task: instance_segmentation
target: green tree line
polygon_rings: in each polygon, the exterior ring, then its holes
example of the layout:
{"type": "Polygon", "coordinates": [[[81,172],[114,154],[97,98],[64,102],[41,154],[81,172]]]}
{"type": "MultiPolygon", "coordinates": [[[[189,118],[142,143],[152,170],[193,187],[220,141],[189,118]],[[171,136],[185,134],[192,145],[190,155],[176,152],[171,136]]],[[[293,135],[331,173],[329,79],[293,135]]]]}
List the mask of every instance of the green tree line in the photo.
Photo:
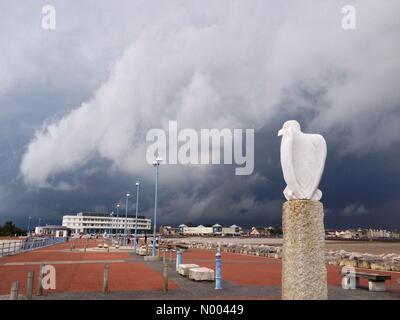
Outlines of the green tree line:
{"type": "Polygon", "coordinates": [[[0,236],[13,236],[18,235],[16,236],[25,235],[27,231],[20,228],[19,228],[11,221],[7,221],[3,224],[5,225],[0,225],[0,236]]]}

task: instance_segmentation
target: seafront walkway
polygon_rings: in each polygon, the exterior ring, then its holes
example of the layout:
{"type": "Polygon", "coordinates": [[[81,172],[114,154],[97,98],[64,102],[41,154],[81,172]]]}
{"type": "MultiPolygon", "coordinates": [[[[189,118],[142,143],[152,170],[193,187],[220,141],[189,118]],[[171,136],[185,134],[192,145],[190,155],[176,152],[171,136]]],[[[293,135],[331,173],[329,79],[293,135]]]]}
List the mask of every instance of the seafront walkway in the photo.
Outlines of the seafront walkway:
{"type": "MultiPolygon", "coordinates": [[[[281,289],[281,260],[263,257],[250,256],[233,253],[222,253],[223,290],[214,290],[214,283],[197,283],[189,280],[175,273],[175,256],[167,254],[166,258],[169,263],[169,275],[168,292],[163,292],[162,262],[145,262],[142,256],[134,256],[130,250],[117,250],[95,249],[100,242],[95,240],[72,240],[71,242],[58,244],[33,251],[0,258],[0,294],[5,299],[10,292],[12,282],[19,281],[20,287],[20,294],[25,294],[28,271],[35,271],[34,286],[34,295],[37,291],[39,269],[41,264],[53,265],[56,270],[56,290],[45,290],[43,296],[34,296],[34,299],[280,299],[281,289]],[[109,294],[102,294],[104,266],[107,262],[110,266],[109,277],[109,294]],[[75,249],[70,249],[72,243],[75,249]],[[85,252],[85,243],[87,247],[85,252]]],[[[340,267],[327,266],[328,273],[329,299],[400,299],[400,272],[375,272],[392,275],[392,279],[387,283],[388,292],[370,292],[366,289],[367,283],[362,280],[361,284],[364,288],[356,290],[342,290],[341,285],[340,267]]],[[[215,252],[210,250],[190,249],[183,253],[183,263],[193,263],[214,269],[215,265],[215,252]]]]}

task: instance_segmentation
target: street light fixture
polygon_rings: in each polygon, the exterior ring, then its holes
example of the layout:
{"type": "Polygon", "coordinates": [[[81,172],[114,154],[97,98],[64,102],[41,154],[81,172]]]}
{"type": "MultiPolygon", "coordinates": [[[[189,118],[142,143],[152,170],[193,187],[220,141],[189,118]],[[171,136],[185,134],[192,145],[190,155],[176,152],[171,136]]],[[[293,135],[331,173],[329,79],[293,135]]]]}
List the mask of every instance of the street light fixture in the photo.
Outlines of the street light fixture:
{"type": "Polygon", "coordinates": [[[130,196],[130,193],[126,193],[126,206],[125,223],[125,245],[127,245],[128,233],[127,223],[128,213],[128,200],[130,196]]]}
{"type": "Polygon", "coordinates": [[[153,163],[153,165],[156,169],[156,175],[155,194],[155,200],[154,219],[153,238],[152,255],[154,258],[156,251],[156,227],[157,209],[157,205],[158,189],[159,169],[159,167],[162,161],[162,158],[158,157],[157,157],[153,163]]]}
{"type": "Polygon", "coordinates": [[[136,255],[136,251],[137,233],[137,224],[138,214],[139,196],[139,189],[140,185],[139,178],[136,184],[136,209],[135,222],[135,226],[134,243],[134,255],[136,255]]]}

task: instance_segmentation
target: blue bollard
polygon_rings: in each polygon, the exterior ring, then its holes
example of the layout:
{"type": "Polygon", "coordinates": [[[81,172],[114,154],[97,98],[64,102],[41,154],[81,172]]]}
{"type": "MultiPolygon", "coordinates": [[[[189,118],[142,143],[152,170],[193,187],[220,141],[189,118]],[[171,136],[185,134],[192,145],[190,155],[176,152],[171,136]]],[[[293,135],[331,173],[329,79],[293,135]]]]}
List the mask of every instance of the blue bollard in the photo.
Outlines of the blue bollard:
{"type": "Polygon", "coordinates": [[[177,250],[176,257],[176,271],[178,271],[179,265],[182,264],[182,252],[179,250],[177,250]]]}
{"type": "Polygon", "coordinates": [[[215,278],[215,290],[222,289],[222,282],[221,265],[221,256],[220,252],[217,252],[216,255],[216,261],[215,278]]]}

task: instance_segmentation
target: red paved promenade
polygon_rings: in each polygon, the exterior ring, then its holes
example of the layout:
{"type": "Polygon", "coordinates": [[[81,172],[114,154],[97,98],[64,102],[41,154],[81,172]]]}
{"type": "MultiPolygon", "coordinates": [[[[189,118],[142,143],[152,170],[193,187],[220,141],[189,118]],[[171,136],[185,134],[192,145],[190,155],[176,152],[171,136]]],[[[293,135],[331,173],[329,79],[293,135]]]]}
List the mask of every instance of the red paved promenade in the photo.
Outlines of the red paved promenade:
{"type": "MultiPolygon", "coordinates": [[[[232,253],[223,253],[222,267],[222,271],[224,279],[240,285],[255,286],[281,286],[281,260],[263,257],[251,256],[232,253]]],[[[188,252],[184,253],[184,263],[196,263],[207,267],[214,268],[213,257],[214,253],[209,251],[201,250],[191,250],[188,252]]],[[[328,276],[328,285],[341,286],[341,278],[340,273],[341,267],[329,266],[327,266],[328,276]]],[[[367,272],[375,273],[388,274],[392,276],[391,280],[386,282],[390,291],[390,286],[395,286],[394,290],[400,291],[400,287],[397,281],[400,277],[400,272],[373,271],[368,269],[367,272]]],[[[361,279],[361,285],[368,286],[368,282],[364,279],[361,279]]],[[[362,270],[357,268],[357,270],[362,270]]]]}
{"type": "MultiPolygon", "coordinates": [[[[162,275],[154,271],[143,262],[126,262],[133,257],[127,252],[70,252],[69,248],[71,243],[75,244],[76,249],[83,249],[85,241],[77,240],[70,243],[59,244],[49,247],[30,252],[8,257],[0,258],[0,295],[4,295],[10,292],[11,283],[18,280],[20,283],[20,292],[25,292],[27,273],[30,271],[35,271],[34,292],[36,292],[38,283],[37,277],[41,263],[51,264],[55,266],[56,270],[56,289],[51,292],[98,292],[102,290],[103,280],[104,262],[110,262],[109,285],[109,291],[150,290],[161,290],[162,286],[162,275]]],[[[88,248],[95,247],[99,242],[91,241],[88,248]]],[[[169,287],[172,289],[178,286],[170,280],[169,287]]]]}
{"type": "MultiPolygon", "coordinates": [[[[111,292],[136,291],[162,291],[162,272],[150,264],[144,262],[142,257],[134,257],[127,252],[84,252],[77,250],[83,248],[85,243],[82,239],[71,242],[76,246],[76,251],[70,252],[70,243],[60,244],[19,255],[0,258],[0,295],[9,294],[12,281],[18,280],[20,284],[20,293],[24,294],[28,271],[35,271],[34,293],[37,289],[37,277],[41,263],[54,265],[56,269],[56,281],[57,289],[44,294],[91,292],[102,292],[104,263],[110,263],[109,288],[111,292]]],[[[223,279],[234,286],[241,287],[281,287],[281,260],[230,253],[222,253],[222,269],[223,279]]],[[[194,263],[214,269],[214,251],[192,249],[183,253],[183,263],[194,263]]],[[[339,288],[341,279],[339,274],[340,268],[328,266],[328,284],[339,288]]],[[[400,273],[372,271],[391,275],[392,279],[387,282],[389,292],[400,292],[400,286],[397,281],[400,277],[400,273]]],[[[169,287],[172,291],[176,289],[182,289],[182,284],[193,286],[188,279],[181,279],[169,279],[169,287]]],[[[275,294],[267,295],[263,294],[251,295],[251,288],[246,296],[237,296],[231,298],[279,299],[279,295],[275,294]]],[[[93,240],[89,242],[89,247],[94,247],[99,243],[93,240]]],[[[220,292],[224,298],[230,298],[227,292],[220,292]]],[[[367,282],[361,281],[362,285],[367,286],[367,282]]],[[[220,296],[209,296],[208,298],[217,298],[220,296]]]]}

